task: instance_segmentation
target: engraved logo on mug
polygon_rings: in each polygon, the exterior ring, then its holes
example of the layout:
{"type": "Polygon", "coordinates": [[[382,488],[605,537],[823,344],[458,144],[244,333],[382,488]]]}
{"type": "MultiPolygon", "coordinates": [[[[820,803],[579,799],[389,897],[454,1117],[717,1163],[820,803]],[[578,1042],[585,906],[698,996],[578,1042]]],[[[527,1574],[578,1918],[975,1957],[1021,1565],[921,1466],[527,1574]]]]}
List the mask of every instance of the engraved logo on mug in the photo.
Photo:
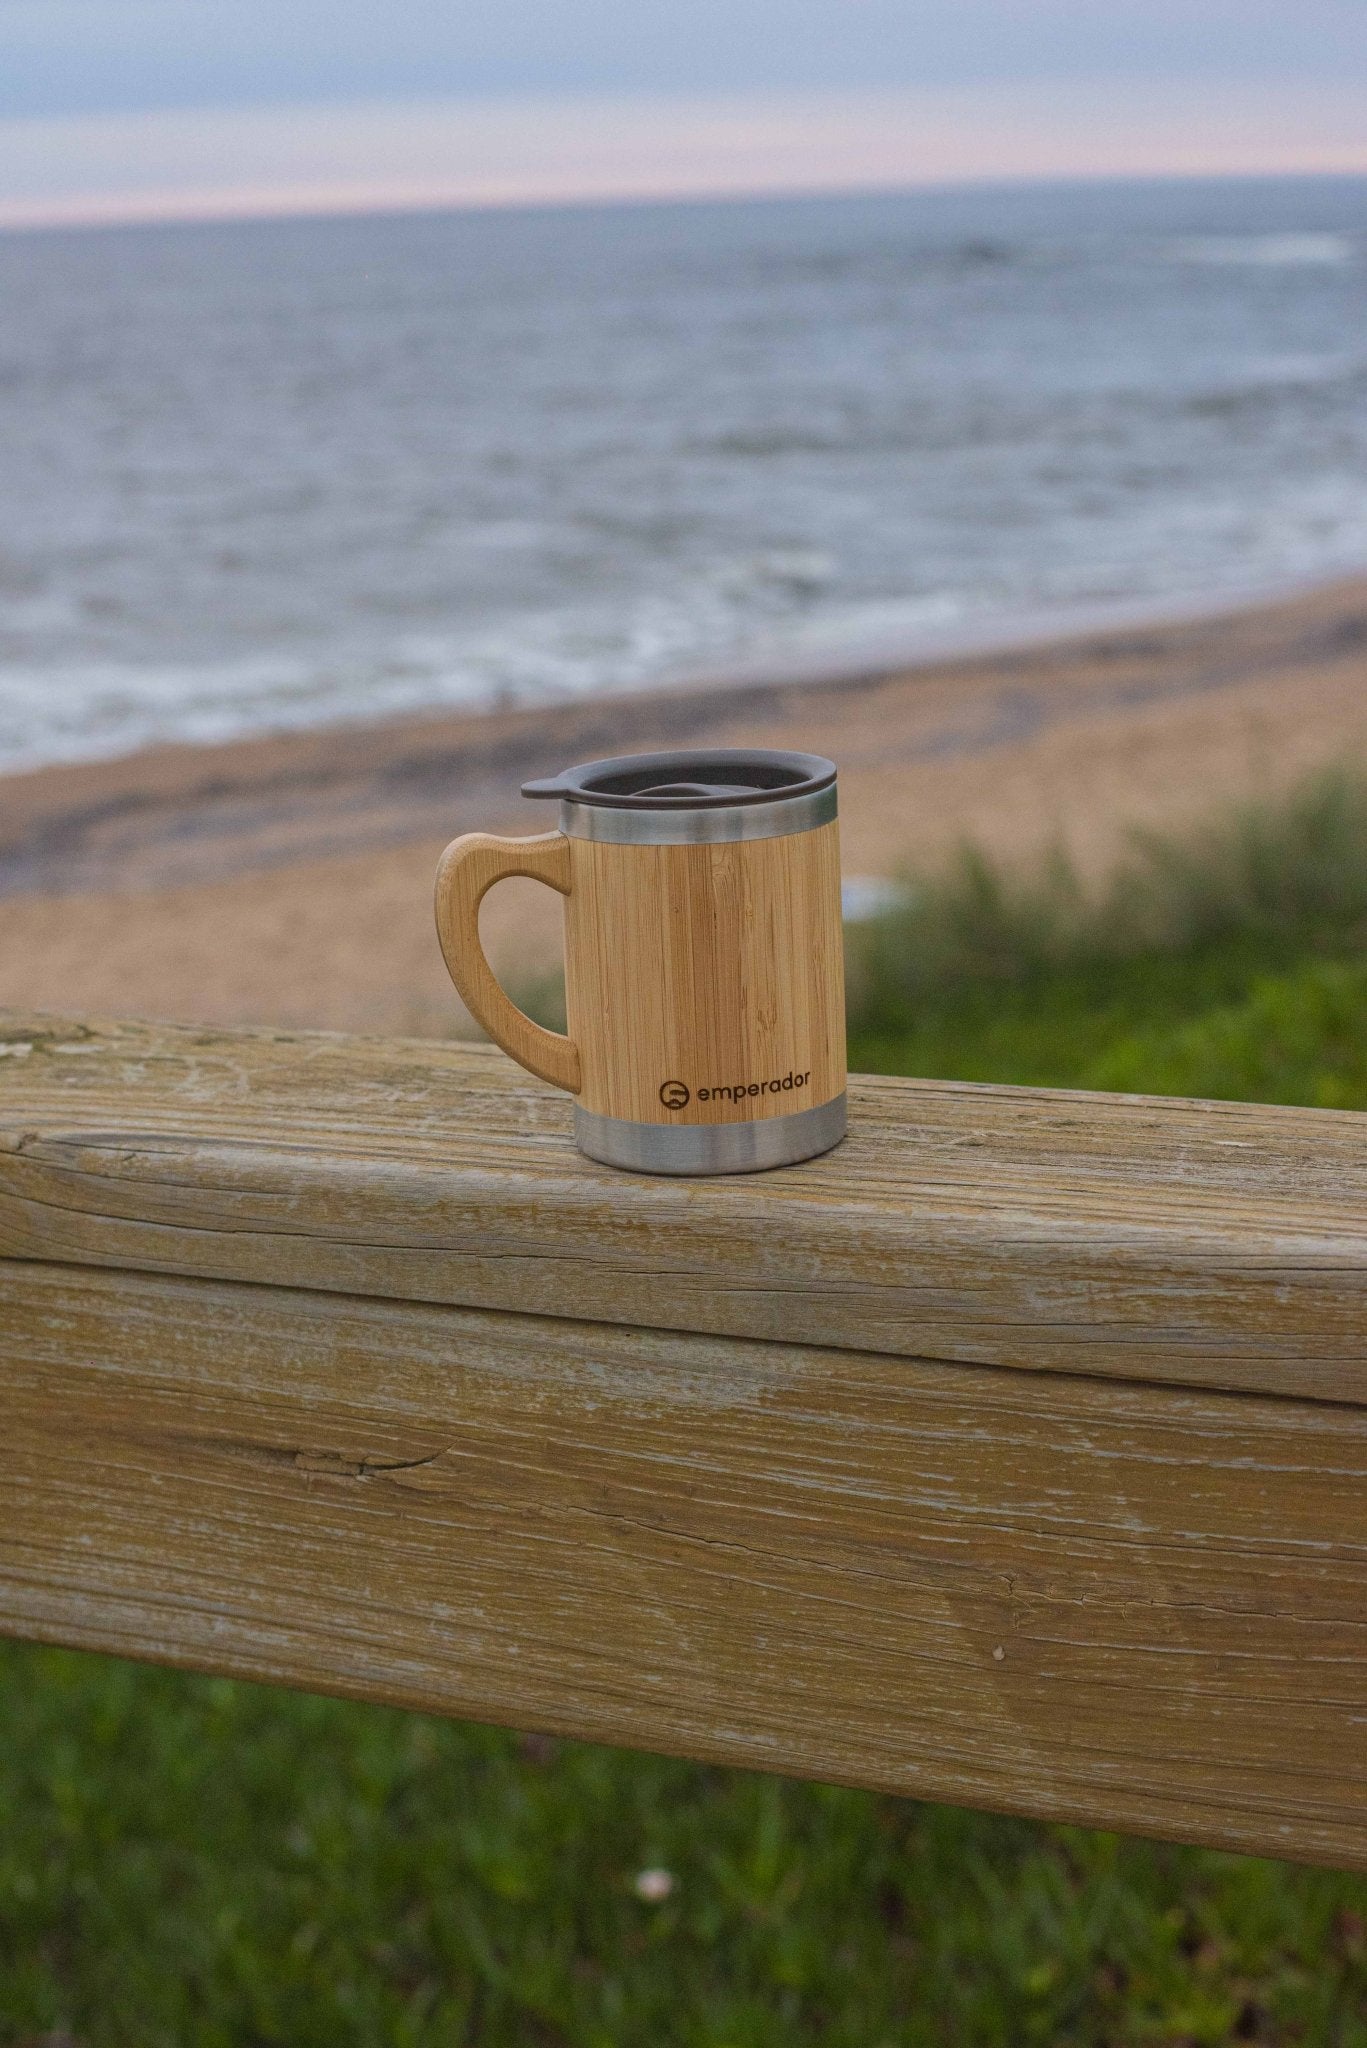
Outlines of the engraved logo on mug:
{"type": "MultiPolygon", "coordinates": [[[[790,1070],[783,1076],[749,1083],[739,1082],[728,1085],[698,1087],[697,1098],[700,1103],[724,1100],[737,1102],[746,1098],[792,1091],[802,1091],[811,1080],[810,1071],[800,1072],[790,1070]]],[[[688,1084],[678,1080],[667,1080],[659,1086],[659,1100],[665,1108],[678,1111],[686,1107],[692,1098],[688,1084]]]]}

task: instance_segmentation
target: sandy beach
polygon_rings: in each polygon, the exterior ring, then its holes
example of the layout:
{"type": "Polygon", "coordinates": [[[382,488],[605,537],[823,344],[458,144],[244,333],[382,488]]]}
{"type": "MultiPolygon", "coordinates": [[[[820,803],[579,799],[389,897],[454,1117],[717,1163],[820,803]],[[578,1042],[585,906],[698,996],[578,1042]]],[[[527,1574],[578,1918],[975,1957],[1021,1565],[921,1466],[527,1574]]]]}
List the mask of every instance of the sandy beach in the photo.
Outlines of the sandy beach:
{"type": "MultiPolygon", "coordinates": [[[[1022,863],[1060,843],[1089,875],[1105,872],[1135,828],[1177,828],[1225,800],[1277,790],[1317,766],[1367,756],[1367,577],[1208,617],[1073,631],[1056,640],[799,683],[752,682],[579,701],[542,710],[414,719],[198,748],[166,747],[121,760],[41,770],[0,780],[0,1003],[62,1011],[443,1034],[467,1027],[437,955],[430,910],[431,869],[445,840],[468,828],[534,833],[554,820],[517,796],[523,778],[598,755],[696,743],[802,747],[838,760],[846,875],[884,876],[939,860],[965,838],[1022,863]]],[[[485,910],[490,956],[515,985],[552,971],[558,957],[559,902],[549,892],[521,882],[502,885],[485,910]]]]}

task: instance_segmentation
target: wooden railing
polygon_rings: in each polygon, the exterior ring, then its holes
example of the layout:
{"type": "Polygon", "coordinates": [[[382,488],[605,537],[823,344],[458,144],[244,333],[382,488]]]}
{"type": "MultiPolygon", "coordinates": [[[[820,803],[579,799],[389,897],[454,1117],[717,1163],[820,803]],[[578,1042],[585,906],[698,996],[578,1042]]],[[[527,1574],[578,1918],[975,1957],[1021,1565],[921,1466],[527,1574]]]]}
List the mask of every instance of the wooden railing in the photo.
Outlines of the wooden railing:
{"type": "Polygon", "coordinates": [[[0,1019],[0,1629],[35,1639],[934,1798],[1347,1865],[1367,1862],[1367,1117],[866,1078],[852,1085],[850,1139],[826,1158],[772,1175],[700,1182],[636,1179],[590,1165],[570,1149],[566,1101],[481,1048],[9,1018],[0,1019]]]}

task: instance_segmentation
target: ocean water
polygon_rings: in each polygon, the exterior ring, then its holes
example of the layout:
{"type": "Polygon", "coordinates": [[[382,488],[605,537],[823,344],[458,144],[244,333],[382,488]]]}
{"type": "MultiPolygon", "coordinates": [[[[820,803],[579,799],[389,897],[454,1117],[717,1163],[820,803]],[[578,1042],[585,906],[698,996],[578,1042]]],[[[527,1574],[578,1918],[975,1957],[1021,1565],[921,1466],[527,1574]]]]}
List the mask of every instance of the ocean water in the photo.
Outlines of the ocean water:
{"type": "Polygon", "coordinates": [[[0,764],[9,766],[434,707],[536,702],[881,645],[996,628],[1023,612],[1148,600],[1186,603],[1367,564],[1367,179],[1158,184],[0,235],[0,764]]]}

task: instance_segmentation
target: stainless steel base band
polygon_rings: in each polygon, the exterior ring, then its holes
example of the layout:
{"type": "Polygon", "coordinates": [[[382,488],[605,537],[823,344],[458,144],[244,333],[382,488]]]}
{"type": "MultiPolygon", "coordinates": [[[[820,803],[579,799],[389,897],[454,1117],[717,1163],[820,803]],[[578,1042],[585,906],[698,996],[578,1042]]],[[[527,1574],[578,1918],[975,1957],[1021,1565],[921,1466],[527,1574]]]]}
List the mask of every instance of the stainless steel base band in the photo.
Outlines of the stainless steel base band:
{"type": "Polygon", "coordinates": [[[616,844],[706,844],[780,837],[816,829],[837,817],[838,801],[835,783],[814,792],[752,804],[690,809],[611,808],[567,800],[560,802],[560,829],[566,836],[616,844]]]}
{"type": "Polygon", "coordinates": [[[671,1125],[637,1122],[594,1113],[575,1104],[575,1141],[585,1154],[603,1163],[631,1171],[669,1175],[711,1175],[757,1171],[803,1161],[834,1147],[847,1133],[846,1097],[844,1093],[823,1105],[771,1119],[712,1125],[671,1125]]]}

